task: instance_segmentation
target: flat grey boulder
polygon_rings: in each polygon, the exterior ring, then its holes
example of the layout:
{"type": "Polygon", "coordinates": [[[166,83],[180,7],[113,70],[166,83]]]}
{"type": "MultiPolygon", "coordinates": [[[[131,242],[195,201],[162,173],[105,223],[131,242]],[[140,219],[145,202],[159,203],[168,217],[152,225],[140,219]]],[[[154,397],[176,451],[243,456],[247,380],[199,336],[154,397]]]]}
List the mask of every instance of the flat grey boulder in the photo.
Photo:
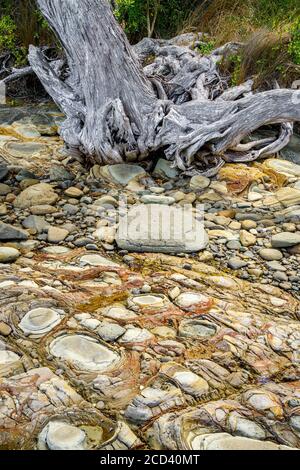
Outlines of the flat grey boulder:
{"type": "Polygon", "coordinates": [[[248,264],[248,263],[241,259],[237,257],[234,257],[229,260],[228,265],[231,269],[236,270],[246,267],[248,264]]]}
{"type": "Polygon", "coordinates": [[[155,176],[161,177],[169,179],[173,179],[177,177],[179,173],[177,169],[176,168],[172,168],[172,162],[168,161],[164,159],[159,159],[153,173],[154,177],[155,176]]]}
{"type": "Polygon", "coordinates": [[[277,234],[272,237],[271,242],[273,248],[285,248],[290,247],[296,245],[300,243],[300,232],[293,233],[289,232],[284,232],[277,234]]]}
{"type": "Polygon", "coordinates": [[[259,253],[260,257],[265,260],[268,261],[277,261],[282,259],[283,257],[282,253],[279,250],[273,249],[264,248],[259,251],[259,253]]]}
{"type": "Polygon", "coordinates": [[[58,165],[55,165],[51,167],[49,171],[50,181],[54,181],[52,182],[59,181],[69,181],[74,179],[74,176],[62,166],[58,165]]]}
{"type": "Polygon", "coordinates": [[[23,220],[22,225],[27,229],[34,229],[39,233],[41,233],[47,231],[50,225],[49,224],[45,219],[45,218],[40,216],[34,215],[30,215],[23,220]]]}
{"type": "Polygon", "coordinates": [[[26,231],[8,224],[6,224],[2,222],[0,222],[0,241],[19,240],[27,240],[29,236],[27,232],[26,231]]]}
{"type": "Polygon", "coordinates": [[[134,206],[131,206],[126,215],[120,218],[120,223],[116,238],[117,245],[121,249],[138,252],[147,252],[170,253],[196,252],[205,249],[209,241],[207,233],[204,229],[203,222],[199,220],[194,216],[193,209],[188,210],[188,208],[155,204],[138,204],[134,206]]]}
{"type": "Polygon", "coordinates": [[[135,179],[146,175],[145,170],[141,167],[137,165],[127,164],[118,164],[114,165],[110,165],[106,166],[100,168],[100,172],[102,176],[114,182],[123,186],[127,186],[131,181],[135,179]]]}

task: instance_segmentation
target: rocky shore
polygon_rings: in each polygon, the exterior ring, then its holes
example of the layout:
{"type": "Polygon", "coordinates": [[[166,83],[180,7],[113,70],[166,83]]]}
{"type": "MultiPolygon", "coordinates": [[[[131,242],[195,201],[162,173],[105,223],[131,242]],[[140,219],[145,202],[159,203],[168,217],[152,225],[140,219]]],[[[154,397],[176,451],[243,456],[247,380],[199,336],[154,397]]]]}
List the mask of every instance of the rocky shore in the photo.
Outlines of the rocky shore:
{"type": "Polygon", "coordinates": [[[250,164],[228,164],[213,178],[180,175],[163,157],[151,165],[145,163],[87,168],[81,157],[68,155],[56,131],[63,117],[53,107],[40,105],[24,108],[0,108],[0,449],[119,449],[136,448],[169,449],[271,449],[300,448],[300,322],[300,139],[297,135],[281,156],[250,164]],[[203,233],[196,244],[186,245],[180,237],[170,243],[163,237],[152,237],[146,229],[139,240],[121,237],[118,232],[124,199],[129,208],[137,205],[156,212],[159,207],[175,232],[178,228],[177,210],[188,206],[203,233]],[[202,204],[204,213],[197,212],[202,204]]]}

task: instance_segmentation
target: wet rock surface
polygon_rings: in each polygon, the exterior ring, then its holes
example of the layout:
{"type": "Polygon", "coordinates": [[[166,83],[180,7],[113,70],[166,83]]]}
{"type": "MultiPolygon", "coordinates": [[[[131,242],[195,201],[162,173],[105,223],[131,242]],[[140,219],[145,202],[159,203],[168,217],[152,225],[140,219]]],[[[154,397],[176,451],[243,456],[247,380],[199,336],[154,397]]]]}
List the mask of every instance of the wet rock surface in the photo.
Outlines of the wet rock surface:
{"type": "MultiPolygon", "coordinates": [[[[142,448],[179,450],[248,449],[282,450],[300,447],[300,369],[299,364],[300,328],[300,201],[299,196],[300,166],[280,158],[252,165],[226,165],[214,179],[179,175],[161,159],[151,175],[143,164],[87,169],[66,154],[55,130],[61,116],[53,109],[33,110],[0,108],[0,180],[5,186],[0,199],[0,448],[53,450],[132,449],[142,448]],[[177,209],[188,207],[203,233],[202,244],[185,251],[182,241],[169,246],[159,232],[149,233],[142,226],[137,233],[146,235],[138,240],[129,232],[120,245],[120,220],[124,215],[124,196],[128,206],[160,210],[171,227],[178,227],[180,220],[173,217],[177,209]],[[202,217],[198,217],[198,204],[204,205],[202,217]]],[[[156,219],[155,228],[162,222],[156,219]]]]}

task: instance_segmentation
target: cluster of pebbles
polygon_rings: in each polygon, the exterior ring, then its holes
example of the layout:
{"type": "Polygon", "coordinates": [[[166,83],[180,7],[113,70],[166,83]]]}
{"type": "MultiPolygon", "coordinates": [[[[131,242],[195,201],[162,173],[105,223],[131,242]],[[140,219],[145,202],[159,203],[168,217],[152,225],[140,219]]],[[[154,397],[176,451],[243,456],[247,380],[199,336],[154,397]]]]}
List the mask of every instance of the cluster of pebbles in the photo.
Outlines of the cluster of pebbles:
{"type": "Polygon", "coordinates": [[[252,167],[232,165],[232,176],[243,170],[243,190],[237,191],[226,171],[213,178],[179,176],[166,160],[159,160],[153,172],[145,166],[123,165],[101,168],[95,165],[88,174],[81,162],[67,155],[57,135],[57,128],[62,117],[53,108],[40,106],[33,108],[0,109],[0,449],[35,449],[44,450],[75,449],[132,449],[141,448],[178,450],[249,449],[300,449],[300,322],[299,282],[300,232],[300,166],[295,161],[273,158],[266,161],[255,180],[252,167]],[[176,214],[176,209],[188,204],[197,213],[197,203],[204,204],[204,231],[197,252],[180,241],[173,243],[145,237],[139,243],[117,238],[124,196],[129,207],[137,204],[164,208],[164,214],[176,214]]]}

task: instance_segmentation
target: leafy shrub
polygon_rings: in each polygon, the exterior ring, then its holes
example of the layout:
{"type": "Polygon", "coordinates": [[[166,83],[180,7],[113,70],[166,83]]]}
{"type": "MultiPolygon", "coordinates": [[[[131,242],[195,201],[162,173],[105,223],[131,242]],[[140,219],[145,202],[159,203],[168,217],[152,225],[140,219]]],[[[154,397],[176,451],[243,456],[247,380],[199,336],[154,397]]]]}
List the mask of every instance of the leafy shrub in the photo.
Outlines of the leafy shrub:
{"type": "Polygon", "coordinates": [[[149,15],[150,20],[153,21],[155,12],[158,8],[158,14],[155,23],[155,37],[172,37],[182,28],[185,20],[191,11],[199,2],[199,0],[116,0],[117,7],[115,11],[115,15],[132,41],[137,41],[147,35],[147,15],[149,15]]]}
{"type": "Polygon", "coordinates": [[[0,50],[10,50],[16,56],[18,54],[19,58],[26,55],[29,44],[44,45],[52,45],[55,41],[46,21],[38,9],[35,0],[0,0],[1,7],[0,28],[0,50]]]}
{"type": "Polygon", "coordinates": [[[144,31],[146,27],[145,4],[144,0],[117,0],[117,7],[115,11],[115,15],[120,22],[124,28],[125,32],[130,35],[133,35],[141,31],[144,31]]]}
{"type": "Polygon", "coordinates": [[[206,40],[208,41],[203,41],[197,48],[201,54],[202,55],[208,55],[214,50],[215,46],[215,42],[211,40],[206,40]]]}
{"type": "Polygon", "coordinates": [[[289,46],[289,52],[295,64],[300,65],[300,18],[298,18],[296,22],[292,25],[291,32],[291,40],[289,46]]]}
{"type": "Polygon", "coordinates": [[[17,38],[16,37],[16,25],[12,18],[8,15],[7,15],[0,17],[0,51],[14,51],[16,47],[17,38]]]}

